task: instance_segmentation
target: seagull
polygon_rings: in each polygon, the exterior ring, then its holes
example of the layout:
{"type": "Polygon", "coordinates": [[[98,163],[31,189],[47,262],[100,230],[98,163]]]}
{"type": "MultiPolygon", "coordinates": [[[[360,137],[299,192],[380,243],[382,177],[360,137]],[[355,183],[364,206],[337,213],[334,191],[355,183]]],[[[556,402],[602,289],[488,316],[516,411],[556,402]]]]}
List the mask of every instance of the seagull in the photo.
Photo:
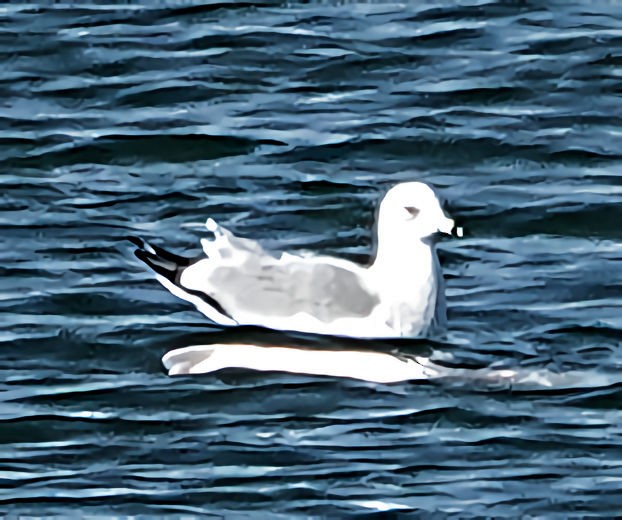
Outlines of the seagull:
{"type": "Polygon", "coordinates": [[[132,241],[138,246],[134,254],[155,272],[157,280],[173,294],[191,303],[210,320],[223,326],[254,325],[281,330],[361,338],[419,337],[446,325],[443,277],[434,247],[434,236],[440,233],[462,236],[462,230],[443,211],[436,195],[428,185],[420,182],[404,182],[390,188],[380,203],[375,226],[375,253],[370,265],[363,265],[338,257],[308,253],[273,252],[265,249],[255,240],[236,236],[209,217],[205,225],[213,238],[201,238],[203,253],[195,258],[183,257],[135,237],[132,241]]]}

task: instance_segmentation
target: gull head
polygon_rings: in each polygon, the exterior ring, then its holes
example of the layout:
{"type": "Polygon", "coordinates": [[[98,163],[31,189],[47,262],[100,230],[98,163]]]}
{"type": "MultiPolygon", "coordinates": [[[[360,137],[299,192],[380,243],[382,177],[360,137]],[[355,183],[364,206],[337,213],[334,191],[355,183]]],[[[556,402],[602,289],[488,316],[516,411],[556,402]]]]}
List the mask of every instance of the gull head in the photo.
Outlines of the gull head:
{"type": "Polygon", "coordinates": [[[425,238],[436,233],[454,234],[462,237],[462,228],[456,227],[454,221],[446,216],[434,191],[426,184],[419,182],[405,182],[392,187],[386,194],[381,203],[378,217],[380,226],[396,231],[398,230],[402,236],[414,236],[418,238],[425,238]]]}

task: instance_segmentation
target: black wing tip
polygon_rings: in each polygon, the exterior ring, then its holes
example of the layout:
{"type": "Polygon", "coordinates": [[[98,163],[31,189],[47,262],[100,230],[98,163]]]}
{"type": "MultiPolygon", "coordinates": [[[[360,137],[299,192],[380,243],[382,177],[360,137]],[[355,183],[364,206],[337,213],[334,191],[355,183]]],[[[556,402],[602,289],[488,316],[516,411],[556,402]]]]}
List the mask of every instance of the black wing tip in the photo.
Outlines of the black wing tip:
{"type": "Polygon", "coordinates": [[[131,235],[128,235],[124,237],[124,239],[130,242],[140,249],[145,249],[146,247],[146,242],[142,239],[139,237],[131,235]]]}
{"type": "Polygon", "coordinates": [[[183,269],[173,262],[167,261],[159,256],[144,249],[138,249],[134,251],[134,255],[156,273],[164,277],[177,285],[180,274],[183,269]]]}
{"type": "Polygon", "coordinates": [[[224,309],[216,299],[200,291],[191,290],[180,285],[181,274],[186,268],[205,257],[204,255],[192,258],[177,255],[157,246],[148,243],[138,237],[132,236],[126,238],[138,248],[134,252],[135,256],[144,263],[157,274],[163,277],[186,293],[197,297],[201,299],[222,315],[235,321],[231,315],[224,309]]]}
{"type": "Polygon", "coordinates": [[[153,245],[139,237],[135,236],[128,236],[125,238],[137,247],[134,251],[134,255],[156,273],[164,277],[173,283],[177,285],[182,272],[186,268],[197,260],[172,253],[160,247],[153,245]]]}
{"type": "Polygon", "coordinates": [[[155,259],[168,262],[175,263],[178,267],[183,268],[187,267],[203,257],[202,256],[194,257],[187,257],[178,255],[158,246],[152,244],[136,236],[127,236],[125,238],[138,248],[137,251],[142,251],[148,253],[154,257],[151,259],[155,259]]]}

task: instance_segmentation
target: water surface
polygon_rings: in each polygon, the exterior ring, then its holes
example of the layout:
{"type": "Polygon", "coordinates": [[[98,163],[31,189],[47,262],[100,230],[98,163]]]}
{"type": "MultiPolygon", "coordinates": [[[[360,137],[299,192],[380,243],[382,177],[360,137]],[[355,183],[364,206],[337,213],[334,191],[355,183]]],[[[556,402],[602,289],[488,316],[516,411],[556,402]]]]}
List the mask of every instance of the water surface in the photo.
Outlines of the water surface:
{"type": "Polygon", "coordinates": [[[622,515],[622,395],[620,383],[622,311],[622,179],[620,172],[622,13],[616,2],[436,2],[414,4],[346,4],[214,3],[201,7],[38,7],[8,4],[0,9],[0,305],[0,510],[2,514],[113,515],[187,514],[242,517],[268,512],[275,518],[379,513],[555,518],[622,515]],[[127,235],[137,235],[181,253],[196,254],[207,215],[241,235],[264,240],[269,247],[334,254],[364,262],[369,258],[374,206],[384,189],[406,179],[432,184],[468,232],[466,238],[438,244],[447,280],[449,327],[446,336],[430,341],[378,342],[364,347],[430,354],[458,370],[459,377],[434,382],[385,385],[333,378],[229,371],[216,375],[168,378],[159,359],[169,349],[200,343],[241,341],[334,347],[338,340],[246,328],[223,331],[162,288],[132,255],[127,235]],[[560,375],[551,386],[495,384],[468,377],[482,368],[509,368],[560,375]]]}

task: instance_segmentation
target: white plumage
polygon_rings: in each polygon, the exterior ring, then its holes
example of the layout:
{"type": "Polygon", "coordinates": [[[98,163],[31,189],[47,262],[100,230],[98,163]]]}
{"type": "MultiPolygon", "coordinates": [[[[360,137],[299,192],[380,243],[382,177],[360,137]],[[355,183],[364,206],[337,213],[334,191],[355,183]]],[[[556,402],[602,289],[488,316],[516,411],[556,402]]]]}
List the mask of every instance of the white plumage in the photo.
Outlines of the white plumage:
{"type": "Polygon", "coordinates": [[[174,294],[192,303],[211,320],[223,325],[257,325],[277,329],[366,338],[391,337],[412,337],[425,334],[432,323],[444,323],[444,300],[442,278],[433,244],[429,238],[436,233],[451,233],[455,223],[445,215],[433,190],[421,182],[409,182],[396,185],[387,192],[380,205],[377,217],[374,261],[367,267],[347,260],[323,255],[266,252],[256,241],[237,237],[211,219],[207,220],[206,227],[215,237],[201,240],[204,256],[194,259],[186,259],[140,241],[136,255],[155,271],[159,280],[174,294]]]}

